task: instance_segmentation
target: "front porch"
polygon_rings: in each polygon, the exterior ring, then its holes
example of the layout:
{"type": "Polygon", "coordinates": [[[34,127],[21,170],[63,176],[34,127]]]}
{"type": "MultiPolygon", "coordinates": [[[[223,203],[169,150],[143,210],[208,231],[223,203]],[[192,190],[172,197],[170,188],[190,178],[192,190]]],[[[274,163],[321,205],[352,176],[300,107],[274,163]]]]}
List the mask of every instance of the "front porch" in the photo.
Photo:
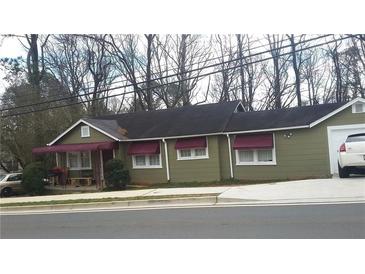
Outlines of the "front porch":
{"type": "Polygon", "coordinates": [[[105,187],[104,174],[104,167],[106,162],[111,159],[115,158],[116,152],[118,148],[118,143],[114,142],[96,142],[98,143],[75,144],[64,144],[35,148],[31,151],[36,155],[50,153],[55,154],[55,166],[48,171],[48,178],[46,188],[50,190],[67,192],[94,191],[100,190],[105,187]]]}

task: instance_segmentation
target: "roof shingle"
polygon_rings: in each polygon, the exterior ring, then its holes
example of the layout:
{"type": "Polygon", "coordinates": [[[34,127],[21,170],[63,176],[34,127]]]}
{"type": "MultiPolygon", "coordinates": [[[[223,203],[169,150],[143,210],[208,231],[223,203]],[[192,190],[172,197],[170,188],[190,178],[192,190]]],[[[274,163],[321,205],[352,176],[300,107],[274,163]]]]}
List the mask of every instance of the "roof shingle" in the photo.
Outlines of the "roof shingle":
{"type": "Polygon", "coordinates": [[[196,135],[230,132],[265,130],[302,126],[306,126],[330,113],[346,103],[326,104],[282,109],[250,112],[235,112],[240,101],[232,101],[223,103],[209,104],[183,107],[179,108],[151,111],[139,112],[105,116],[94,118],[85,118],[84,120],[88,122],[120,140],[131,139],[141,139],[196,135]]]}

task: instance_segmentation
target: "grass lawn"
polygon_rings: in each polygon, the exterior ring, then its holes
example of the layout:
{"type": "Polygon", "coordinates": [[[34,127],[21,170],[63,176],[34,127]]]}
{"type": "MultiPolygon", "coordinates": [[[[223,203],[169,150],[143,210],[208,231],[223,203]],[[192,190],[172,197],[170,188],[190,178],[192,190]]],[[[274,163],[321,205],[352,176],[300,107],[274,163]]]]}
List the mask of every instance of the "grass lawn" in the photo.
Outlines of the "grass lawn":
{"type": "Polygon", "coordinates": [[[148,200],[167,199],[182,198],[205,197],[217,196],[219,193],[211,193],[207,194],[198,194],[176,195],[144,196],[126,197],[122,198],[118,197],[102,198],[82,199],[60,200],[42,201],[30,202],[26,202],[4,203],[0,204],[0,207],[26,206],[49,205],[56,205],[79,204],[89,203],[110,202],[128,201],[143,200],[148,200]]]}
{"type": "Polygon", "coordinates": [[[161,183],[149,185],[143,186],[145,185],[140,185],[136,186],[132,185],[128,186],[128,189],[132,189],[157,188],[169,188],[202,187],[228,186],[249,185],[256,184],[273,183],[286,181],[288,180],[262,180],[258,181],[258,180],[253,181],[233,180],[222,180],[222,181],[200,182],[177,182],[161,183]]]}

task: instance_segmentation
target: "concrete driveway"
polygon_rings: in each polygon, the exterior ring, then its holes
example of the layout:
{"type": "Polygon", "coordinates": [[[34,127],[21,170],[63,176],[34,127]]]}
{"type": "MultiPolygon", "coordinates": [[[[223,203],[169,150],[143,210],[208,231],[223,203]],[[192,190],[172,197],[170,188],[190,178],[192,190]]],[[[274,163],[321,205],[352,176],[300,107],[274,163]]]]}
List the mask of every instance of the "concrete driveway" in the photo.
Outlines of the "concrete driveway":
{"type": "Polygon", "coordinates": [[[264,202],[262,201],[273,203],[280,202],[316,202],[361,201],[365,201],[365,176],[360,177],[354,177],[343,179],[338,178],[324,179],[315,179],[283,182],[268,184],[253,185],[238,187],[233,187],[219,195],[219,202],[264,202]]]}

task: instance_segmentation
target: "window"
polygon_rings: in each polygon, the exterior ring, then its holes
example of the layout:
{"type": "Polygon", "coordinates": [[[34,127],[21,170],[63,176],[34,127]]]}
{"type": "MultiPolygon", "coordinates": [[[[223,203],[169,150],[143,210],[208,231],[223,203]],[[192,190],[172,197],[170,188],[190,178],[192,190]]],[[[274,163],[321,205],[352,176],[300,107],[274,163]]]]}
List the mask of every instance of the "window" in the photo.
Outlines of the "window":
{"type": "Polygon", "coordinates": [[[91,169],[91,153],[90,151],[87,151],[83,152],[68,152],[67,155],[67,166],[68,166],[70,170],[78,170],[91,169]]]}
{"type": "Polygon", "coordinates": [[[190,149],[183,149],[177,150],[177,159],[180,160],[186,160],[201,159],[205,159],[209,158],[207,148],[194,148],[190,149]]]}
{"type": "Polygon", "coordinates": [[[138,155],[140,156],[135,156],[135,162],[136,166],[145,166],[146,164],[146,159],[145,155],[142,156],[138,155]]]}
{"type": "Polygon", "coordinates": [[[161,161],[161,154],[153,154],[149,155],[133,155],[132,158],[133,164],[133,168],[162,168],[161,161]]]}
{"type": "Polygon", "coordinates": [[[245,150],[236,150],[236,164],[239,165],[276,165],[275,152],[274,148],[272,149],[267,149],[245,150]]]}
{"type": "Polygon", "coordinates": [[[254,151],[250,150],[239,150],[238,152],[239,158],[239,162],[253,162],[254,160],[254,151]]]}
{"type": "Polygon", "coordinates": [[[160,160],[159,155],[149,155],[149,162],[151,166],[159,166],[160,164],[160,160]]]}
{"type": "Polygon", "coordinates": [[[79,167],[78,160],[78,153],[76,152],[72,152],[68,153],[68,167],[72,169],[75,168],[75,169],[79,167]]]}
{"type": "Polygon", "coordinates": [[[86,137],[90,137],[90,130],[89,126],[81,126],[81,136],[82,138],[86,137]]]}
{"type": "Polygon", "coordinates": [[[365,112],[365,104],[363,103],[355,103],[352,107],[352,112],[355,113],[361,113],[365,112]]]}
{"type": "Polygon", "coordinates": [[[272,160],[272,149],[268,150],[258,150],[257,153],[257,158],[258,162],[272,162],[273,158],[272,160]]]}
{"type": "Polygon", "coordinates": [[[20,174],[16,174],[18,175],[12,175],[8,177],[7,181],[21,181],[22,179],[22,175],[20,174]]]}
{"type": "Polygon", "coordinates": [[[356,134],[348,136],[346,142],[365,142],[365,134],[356,134]]]}

